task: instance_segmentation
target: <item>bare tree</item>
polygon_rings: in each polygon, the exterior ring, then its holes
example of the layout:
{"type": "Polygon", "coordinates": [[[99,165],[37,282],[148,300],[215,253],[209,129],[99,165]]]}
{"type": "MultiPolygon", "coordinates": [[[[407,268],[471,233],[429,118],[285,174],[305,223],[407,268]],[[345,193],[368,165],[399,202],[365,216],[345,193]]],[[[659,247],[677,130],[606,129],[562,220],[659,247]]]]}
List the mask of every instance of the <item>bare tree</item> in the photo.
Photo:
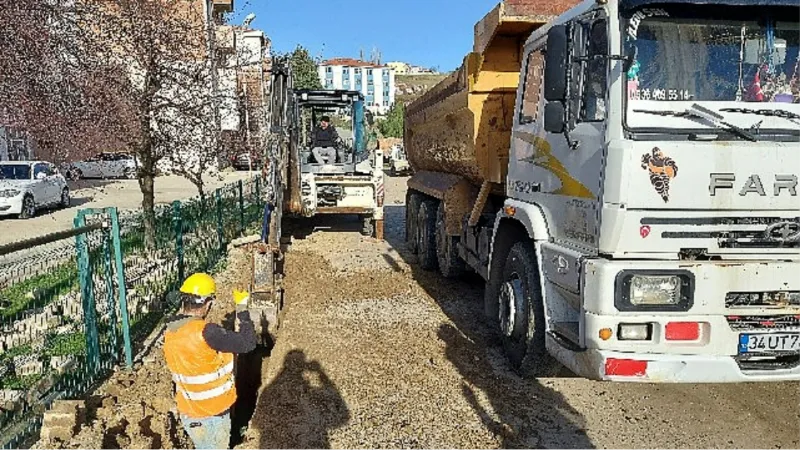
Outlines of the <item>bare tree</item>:
{"type": "MultiPolygon", "coordinates": [[[[143,197],[142,204],[147,245],[155,245],[154,184],[158,166],[163,159],[202,166],[206,155],[214,148],[215,134],[212,71],[207,58],[206,48],[207,24],[202,2],[190,0],[83,0],[95,6],[90,26],[95,43],[105,43],[107,50],[102,60],[102,67],[125,68],[127,77],[106,77],[101,84],[114,86],[113,91],[119,93],[121,102],[132,111],[126,146],[137,155],[140,162],[138,178],[143,197]]],[[[202,192],[202,177],[199,177],[198,189],[202,192]]]]}
{"type": "Polygon", "coordinates": [[[104,147],[119,145],[118,114],[107,114],[114,103],[109,101],[110,95],[104,86],[95,82],[95,76],[100,69],[91,62],[84,50],[90,47],[81,27],[84,9],[72,0],[0,0],[0,75],[0,96],[3,100],[0,110],[0,125],[22,128],[36,137],[40,144],[40,156],[57,162],[72,157],[80,157],[104,147]]]}
{"type": "MultiPolygon", "coordinates": [[[[214,75],[206,48],[210,37],[204,0],[0,0],[0,98],[4,98],[0,113],[0,123],[24,127],[64,157],[74,157],[103,148],[120,148],[136,154],[141,164],[138,172],[147,245],[155,245],[155,179],[159,162],[170,160],[182,168],[195,166],[199,174],[206,168],[218,140],[215,117],[214,75]]],[[[202,175],[191,180],[203,191],[202,175]]]]}

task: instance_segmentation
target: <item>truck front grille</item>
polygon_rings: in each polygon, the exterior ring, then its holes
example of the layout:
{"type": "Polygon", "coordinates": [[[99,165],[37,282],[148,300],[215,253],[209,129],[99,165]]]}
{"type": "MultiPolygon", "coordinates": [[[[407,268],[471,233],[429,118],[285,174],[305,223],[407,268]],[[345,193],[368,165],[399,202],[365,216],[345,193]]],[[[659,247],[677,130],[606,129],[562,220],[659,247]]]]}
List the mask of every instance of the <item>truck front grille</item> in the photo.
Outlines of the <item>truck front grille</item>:
{"type": "Polygon", "coordinates": [[[640,223],[644,226],[669,226],[674,229],[668,229],[661,232],[661,238],[666,239],[680,239],[685,240],[696,239],[715,240],[720,249],[757,249],[780,248],[800,248],[800,218],[762,217],[716,217],[712,218],[643,218],[640,223]]]}
{"type": "Polygon", "coordinates": [[[730,292],[726,294],[725,304],[727,308],[751,307],[784,308],[794,306],[800,306],[800,291],[776,291],[772,292],[730,292]]]}
{"type": "Polygon", "coordinates": [[[800,315],[755,316],[731,315],[726,317],[728,323],[732,330],[737,332],[744,331],[758,330],[763,331],[786,330],[795,330],[800,331],[800,315]]]}

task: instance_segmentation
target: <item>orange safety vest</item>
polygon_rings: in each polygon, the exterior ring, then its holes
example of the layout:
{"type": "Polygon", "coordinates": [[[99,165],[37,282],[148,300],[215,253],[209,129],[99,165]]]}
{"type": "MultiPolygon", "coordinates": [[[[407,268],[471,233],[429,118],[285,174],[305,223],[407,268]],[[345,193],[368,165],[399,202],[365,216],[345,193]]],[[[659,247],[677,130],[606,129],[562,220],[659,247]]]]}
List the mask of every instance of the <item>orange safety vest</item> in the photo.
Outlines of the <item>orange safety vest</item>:
{"type": "Polygon", "coordinates": [[[201,319],[190,319],[175,330],[168,330],[165,334],[164,352],[167,365],[172,373],[176,388],[175,398],[179,412],[191,418],[203,418],[218,415],[230,409],[237,399],[233,370],[234,366],[233,353],[221,353],[211,348],[206,342],[202,334],[207,322],[201,319]]]}

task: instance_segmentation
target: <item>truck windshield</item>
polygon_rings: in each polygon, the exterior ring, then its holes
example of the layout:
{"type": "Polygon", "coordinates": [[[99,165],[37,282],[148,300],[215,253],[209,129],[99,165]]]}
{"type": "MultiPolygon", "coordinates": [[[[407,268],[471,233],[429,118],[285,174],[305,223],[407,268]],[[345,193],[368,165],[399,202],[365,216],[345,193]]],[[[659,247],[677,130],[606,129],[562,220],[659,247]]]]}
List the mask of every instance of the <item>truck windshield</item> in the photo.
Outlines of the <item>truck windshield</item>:
{"type": "Polygon", "coordinates": [[[800,55],[800,31],[796,9],[742,8],[712,9],[705,7],[685,7],[678,9],[646,8],[629,15],[624,33],[626,53],[635,57],[627,74],[627,125],[631,128],[666,129],[701,129],[714,126],[690,116],[660,116],[651,112],[684,110],[692,104],[698,104],[724,116],[724,120],[744,129],[755,129],[765,133],[800,133],[800,55]]]}

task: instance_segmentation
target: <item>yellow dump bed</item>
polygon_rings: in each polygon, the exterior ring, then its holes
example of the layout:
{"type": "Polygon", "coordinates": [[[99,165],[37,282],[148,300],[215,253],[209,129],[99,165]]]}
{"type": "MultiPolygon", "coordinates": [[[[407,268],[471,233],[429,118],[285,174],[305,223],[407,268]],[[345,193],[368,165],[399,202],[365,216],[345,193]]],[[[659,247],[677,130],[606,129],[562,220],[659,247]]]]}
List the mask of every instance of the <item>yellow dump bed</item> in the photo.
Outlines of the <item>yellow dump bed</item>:
{"type": "Polygon", "coordinates": [[[411,165],[415,171],[431,171],[459,175],[478,185],[484,181],[505,183],[515,102],[524,43],[532,31],[551,20],[559,13],[576,4],[578,0],[504,0],[476,25],[473,51],[466,56],[460,68],[425,94],[407,106],[405,121],[405,148],[411,165]]]}

